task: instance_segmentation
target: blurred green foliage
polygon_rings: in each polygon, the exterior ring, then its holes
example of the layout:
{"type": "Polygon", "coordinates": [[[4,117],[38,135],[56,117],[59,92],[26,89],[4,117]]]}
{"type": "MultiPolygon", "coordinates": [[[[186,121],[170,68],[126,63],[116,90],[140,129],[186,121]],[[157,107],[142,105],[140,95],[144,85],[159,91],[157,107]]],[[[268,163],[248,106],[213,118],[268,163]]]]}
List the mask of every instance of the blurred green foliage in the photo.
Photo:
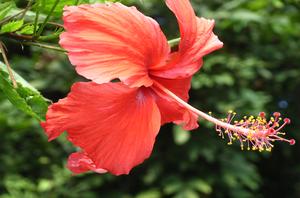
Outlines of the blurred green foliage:
{"type": "MultiPolygon", "coordinates": [[[[200,129],[187,133],[177,126],[167,125],[161,129],[151,158],[141,165],[133,169],[130,175],[117,177],[109,175],[87,174],[72,176],[65,166],[66,158],[75,148],[66,141],[63,136],[49,144],[37,121],[18,110],[7,100],[6,94],[0,91],[0,198],[71,197],[94,198],[98,197],[119,198],[159,198],[163,197],[188,198],[209,197],[213,198],[292,197],[300,197],[300,154],[299,143],[292,147],[287,144],[276,144],[272,153],[257,153],[239,150],[239,145],[229,146],[217,136],[211,125],[205,122],[200,122],[200,129]]],[[[204,67],[193,78],[190,103],[205,111],[211,111],[220,118],[228,109],[235,109],[239,116],[255,114],[261,111],[272,112],[279,111],[292,119],[292,125],[286,128],[287,135],[299,140],[300,118],[300,0],[235,0],[229,1],[213,0],[209,1],[193,0],[193,6],[198,15],[216,20],[215,32],[224,43],[224,48],[204,58],[204,67]]],[[[34,1],[24,17],[24,24],[14,20],[5,20],[23,10],[29,2],[23,0],[9,1],[2,0],[0,6],[0,23],[2,31],[0,38],[7,46],[9,60],[13,68],[45,97],[55,101],[66,96],[73,82],[83,80],[77,75],[64,54],[32,46],[22,45],[14,38],[9,38],[3,33],[17,31],[21,34],[34,34],[35,11],[39,11],[40,17],[36,25],[40,27],[56,1],[40,0],[34,1]]],[[[135,5],[146,14],[156,19],[170,39],[179,36],[178,27],[174,17],[161,0],[122,0],[125,5],[135,5]]],[[[50,17],[51,22],[61,23],[60,18],[64,4],[95,2],[102,2],[98,0],[60,1],[50,17]]],[[[57,27],[46,25],[42,36],[48,36],[60,31],[57,27]]],[[[57,45],[57,37],[53,36],[49,42],[57,45]]]]}

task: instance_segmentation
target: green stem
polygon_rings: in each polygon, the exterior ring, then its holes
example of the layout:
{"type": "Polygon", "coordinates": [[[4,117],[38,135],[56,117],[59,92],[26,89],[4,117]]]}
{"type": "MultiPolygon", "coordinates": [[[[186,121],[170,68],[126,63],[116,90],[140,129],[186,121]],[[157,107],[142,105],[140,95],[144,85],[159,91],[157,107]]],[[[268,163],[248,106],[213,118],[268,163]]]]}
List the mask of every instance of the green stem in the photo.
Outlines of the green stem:
{"type": "Polygon", "coordinates": [[[24,18],[28,10],[30,9],[33,2],[32,0],[29,0],[28,3],[21,16],[22,20],[24,18]]]}
{"type": "Polygon", "coordinates": [[[168,41],[168,45],[169,44],[171,48],[177,46],[178,45],[180,41],[180,37],[178,38],[176,38],[168,41]]]}
{"type": "Polygon", "coordinates": [[[80,0],[76,0],[75,5],[78,5],[80,0]]]}
{"type": "Polygon", "coordinates": [[[64,29],[64,26],[62,24],[53,22],[47,22],[47,24],[53,25],[60,28],[64,29]]]}
{"type": "Polygon", "coordinates": [[[29,45],[31,45],[43,48],[57,51],[66,53],[67,51],[62,48],[58,47],[59,46],[54,46],[42,43],[37,42],[33,42],[27,41],[29,42],[25,41],[27,42],[22,42],[22,44],[29,45]]]}
{"type": "Polygon", "coordinates": [[[37,3],[37,8],[35,16],[34,25],[34,29],[33,34],[35,37],[36,34],[38,22],[39,15],[40,9],[40,4],[38,0],[37,3]]]}
{"type": "Polygon", "coordinates": [[[53,40],[59,38],[59,36],[62,31],[59,31],[52,34],[53,35],[44,36],[40,36],[38,40],[39,41],[48,41],[53,40]]]}
{"type": "Polygon", "coordinates": [[[53,40],[58,38],[61,32],[61,31],[57,32],[52,34],[53,35],[44,36],[40,36],[39,39],[36,40],[33,36],[27,35],[23,35],[14,33],[10,33],[6,34],[8,36],[16,40],[34,41],[46,41],[53,40]]]}
{"type": "Polygon", "coordinates": [[[35,36],[36,38],[40,38],[39,37],[44,29],[51,16],[54,11],[60,0],[56,0],[49,13],[44,21],[42,25],[39,29],[36,35],[35,36]]]}

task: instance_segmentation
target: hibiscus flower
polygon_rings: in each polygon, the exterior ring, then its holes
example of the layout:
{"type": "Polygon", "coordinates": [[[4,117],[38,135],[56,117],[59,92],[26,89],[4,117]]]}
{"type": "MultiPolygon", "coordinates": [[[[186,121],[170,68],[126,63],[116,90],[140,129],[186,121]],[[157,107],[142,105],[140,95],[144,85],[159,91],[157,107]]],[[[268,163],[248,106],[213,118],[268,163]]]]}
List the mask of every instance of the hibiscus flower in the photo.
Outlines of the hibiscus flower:
{"type": "MultiPolygon", "coordinates": [[[[197,17],[194,12],[189,0],[166,0],[166,4],[175,15],[178,21],[181,37],[177,52],[172,52],[165,36],[156,21],[151,18],[145,16],[134,7],[128,7],[118,3],[96,4],[65,7],[63,19],[66,31],[60,36],[60,45],[68,51],[68,56],[77,73],[92,81],[75,83],[67,97],[50,106],[47,113],[46,121],[41,124],[50,140],[57,138],[62,132],[66,131],[70,142],[81,148],[81,151],[71,154],[68,160],[68,168],[75,173],[82,173],[90,170],[100,173],[109,172],[115,175],[128,174],[132,168],[141,163],[150,156],[161,125],[171,122],[182,125],[184,129],[190,130],[198,127],[198,115],[216,124],[218,132],[228,134],[231,142],[233,136],[239,139],[247,139],[254,129],[249,129],[253,124],[239,126],[230,124],[229,119],[220,121],[186,104],[192,76],[199,70],[203,63],[202,58],[209,53],[222,47],[223,44],[213,32],[214,21],[197,17]],[[115,79],[119,79],[119,82],[110,82],[115,79]]],[[[262,126],[259,131],[268,131],[269,135],[263,135],[267,139],[261,140],[262,134],[254,133],[252,137],[258,139],[256,146],[260,147],[271,139],[276,140],[280,138],[273,126],[262,126]],[[272,134],[269,128],[273,129],[272,134]]],[[[261,125],[257,124],[257,128],[261,125]]]]}

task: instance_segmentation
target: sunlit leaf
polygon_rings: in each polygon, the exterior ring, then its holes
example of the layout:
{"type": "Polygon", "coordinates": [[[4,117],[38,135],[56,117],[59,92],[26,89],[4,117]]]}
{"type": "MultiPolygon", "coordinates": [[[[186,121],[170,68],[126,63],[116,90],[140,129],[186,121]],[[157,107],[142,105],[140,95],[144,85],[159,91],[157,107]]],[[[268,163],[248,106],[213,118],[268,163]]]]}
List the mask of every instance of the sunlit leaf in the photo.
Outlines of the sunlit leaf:
{"type": "Polygon", "coordinates": [[[182,129],[182,127],[175,125],[174,124],[173,131],[174,140],[176,144],[181,145],[185,144],[190,138],[190,133],[191,133],[190,131],[186,131],[182,129]]]}
{"type": "Polygon", "coordinates": [[[17,33],[21,34],[30,35],[34,33],[34,26],[32,25],[26,25],[26,26],[19,30],[17,33]]]}
{"type": "Polygon", "coordinates": [[[20,76],[16,73],[14,71],[14,75],[18,84],[18,88],[14,88],[9,76],[8,72],[6,70],[6,66],[2,63],[0,63],[0,89],[7,98],[15,107],[31,116],[36,118],[39,120],[43,120],[48,106],[48,101],[34,88],[26,81],[20,76]]]}
{"type": "Polygon", "coordinates": [[[11,9],[15,7],[15,5],[14,1],[10,1],[10,2],[1,3],[0,6],[0,20],[1,20],[6,17],[6,16],[9,12],[11,9]]]}
{"type": "Polygon", "coordinates": [[[197,190],[202,193],[206,194],[210,194],[212,191],[212,187],[205,181],[201,179],[194,179],[196,180],[192,180],[190,183],[190,185],[193,189],[197,190]]]}
{"type": "Polygon", "coordinates": [[[177,193],[175,197],[174,195],[174,198],[199,198],[199,195],[194,191],[190,189],[184,189],[184,190],[177,193]]]}
{"type": "MultiPolygon", "coordinates": [[[[56,17],[61,17],[63,10],[64,6],[66,6],[75,5],[77,2],[77,0],[60,0],[56,6],[51,16],[56,17]]],[[[56,0],[39,0],[37,4],[35,5],[36,9],[41,9],[42,12],[46,14],[49,14],[51,11],[56,2],[56,0]]],[[[87,3],[86,1],[85,3],[87,3]]]]}
{"type": "Polygon", "coordinates": [[[16,20],[18,21],[13,21],[5,24],[5,25],[2,26],[0,31],[1,33],[5,33],[14,32],[18,30],[23,26],[24,22],[24,20],[16,20]]]}

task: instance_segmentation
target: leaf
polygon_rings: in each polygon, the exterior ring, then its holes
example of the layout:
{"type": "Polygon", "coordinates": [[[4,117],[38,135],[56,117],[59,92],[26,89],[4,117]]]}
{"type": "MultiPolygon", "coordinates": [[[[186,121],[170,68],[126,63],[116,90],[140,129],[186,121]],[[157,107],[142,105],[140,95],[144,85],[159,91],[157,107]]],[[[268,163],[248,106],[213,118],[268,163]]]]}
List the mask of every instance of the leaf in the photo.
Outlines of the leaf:
{"type": "Polygon", "coordinates": [[[5,33],[14,32],[18,30],[23,26],[24,22],[23,18],[22,20],[13,21],[5,24],[5,25],[2,26],[0,31],[1,33],[5,33]]]}
{"type": "Polygon", "coordinates": [[[170,195],[174,193],[180,192],[183,186],[183,185],[182,181],[178,180],[178,178],[174,179],[173,179],[169,181],[168,181],[163,189],[163,190],[166,195],[170,195]]]}
{"type": "Polygon", "coordinates": [[[198,193],[194,191],[191,189],[185,189],[177,193],[174,197],[175,198],[199,198],[199,197],[198,193]]]}
{"type": "Polygon", "coordinates": [[[0,62],[0,89],[11,103],[20,110],[35,118],[39,120],[44,120],[48,105],[49,101],[46,99],[34,88],[26,81],[19,75],[15,72],[13,72],[18,85],[18,87],[14,88],[12,83],[9,77],[9,75],[4,64],[0,62]]]}
{"type": "Polygon", "coordinates": [[[238,10],[231,14],[231,18],[236,20],[241,21],[245,23],[246,22],[257,22],[259,23],[263,21],[263,17],[260,15],[258,13],[243,9],[239,9],[241,10],[238,10]]]}
{"type": "Polygon", "coordinates": [[[4,19],[10,10],[15,7],[15,3],[12,1],[8,2],[2,3],[0,5],[0,20],[4,19]]]}
{"type": "MultiPolygon", "coordinates": [[[[51,14],[52,16],[57,18],[61,17],[63,10],[64,6],[76,5],[77,0],[60,0],[56,6],[52,14],[51,14]]],[[[42,12],[46,14],[48,14],[50,13],[52,9],[55,4],[56,0],[39,0],[37,4],[36,5],[36,9],[41,9],[42,12]]]]}
{"type": "MultiPolygon", "coordinates": [[[[36,14],[37,13],[29,10],[28,10],[25,15],[24,17],[24,21],[34,23],[35,18],[36,14]]],[[[22,12],[22,9],[14,7],[9,13],[9,15],[14,16],[12,15],[17,15],[18,13],[22,12]]],[[[44,21],[46,17],[47,16],[41,13],[39,15],[38,22],[40,23],[44,21]]]]}
{"type": "Polygon", "coordinates": [[[190,132],[188,131],[183,130],[180,126],[174,125],[173,130],[173,134],[175,143],[178,145],[182,145],[186,143],[187,143],[187,142],[190,138],[190,132]]]}
{"type": "MultiPolygon", "coordinates": [[[[115,2],[119,2],[115,0],[76,0],[60,0],[51,15],[56,18],[60,18],[62,15],[64,6],[67,6],[76,5],[76,3],[81,4],[91,4],[96,3],[115,2]]],[[[49,14],[51,10],[54,5],[56,0],[37,0],[39,1],[35,4],[35,8],[37,9],[41,9],[42,12],[46,14],[49,14]]]]}
{"type": "Polygon", "coordinates": [[[161,194],[159,190],[155,189],[151,189],[140,193],[135,197],[137,198],[160,198],[161,196],[161,194]]]}
{"type": "Polygon", "coordinates": [[[25,26],[20,30],[16,33],[20,33],[19,34],[32,35],[34,32],[34,25],[27,25],[25,26]]]}
{"type": "Polygon", "coordinates": [[[210,194],[212,191],[212,187],[205,181],[201,179],[194,179],[196,180],[192,180],[190,183],[190,186],[195,190],[197,190],[202,193],[206,194],[210,194]]]}

